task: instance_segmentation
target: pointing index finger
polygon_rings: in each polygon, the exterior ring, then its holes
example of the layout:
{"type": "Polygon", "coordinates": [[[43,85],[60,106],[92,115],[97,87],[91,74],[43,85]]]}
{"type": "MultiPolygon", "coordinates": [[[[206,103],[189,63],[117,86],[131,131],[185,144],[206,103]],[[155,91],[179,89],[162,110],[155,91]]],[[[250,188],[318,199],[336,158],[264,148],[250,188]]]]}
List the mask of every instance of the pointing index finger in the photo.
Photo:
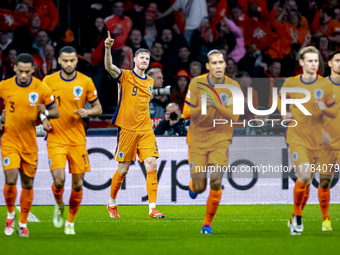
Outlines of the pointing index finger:
{"type": "Polygon", "coordinates": [[[108,35],[108,38],[111,39],[111,36],[109,31],[107,31],[108,35]]]}

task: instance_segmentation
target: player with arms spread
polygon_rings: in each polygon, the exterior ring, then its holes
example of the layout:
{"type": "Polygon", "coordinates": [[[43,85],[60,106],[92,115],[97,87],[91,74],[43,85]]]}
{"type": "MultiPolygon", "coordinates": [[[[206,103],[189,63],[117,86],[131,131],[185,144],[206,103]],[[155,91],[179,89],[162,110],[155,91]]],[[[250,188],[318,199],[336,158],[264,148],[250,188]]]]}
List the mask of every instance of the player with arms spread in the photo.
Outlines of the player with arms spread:
{"type": "Polygon", "coordinates": [[[16,219],[15,206],[15,202],[17,194],[16,184],[19,171],[21,179],[22,189],[20,201],[20,207],[21,209],[19,223],[17,229],[19,236],[24,237],[29,237],[29,232],[27,225],[27,219],[33,200],[33,180],[37,169],[38,153],[38,149],[36,139],[36,122],[39,112],[39,104],[46,106],[44,113],[45,115],[40,114],[45,131],[50,127],[47,118],[59,118],[59,112],[54,100],[51,89],[44,83],[31,75],[34,73],[34,62],[33,58],[30,54],[24,53],[18,56],[14,69],[16,76],[13,77],[0,83],[0,96],[5,102],[6,117],[4,131],[1,140],[1,146],[2,162],[5,175],[5,180],[4,193],[7,209],[7,217],[4,229],[5,235],[9,236],[13,234],[16,219]]]}
{"type": "Polygon", "coordinates": [[[111,49],[114,41],[110,36],[108,31],[108,37],[105,41],[105,67],[112,77],[118,79],[119,85],[119,102],[115,113],[112,120],[112,124],[118,126],[117,146],[114,158],[119,162],[117,170],[113,176],[111,186],[111,192],[107,208],[112,218],[120,217],[117,210],[116,196],[128,171],[131,161],[136,161],[136,154],[137,152],[141,163],[145,162],[145,167],[147,172],[146,183],[149,202],[149,218],[165,218],[165,214],[159,212],[156,208],[157,188],[158,184],[157,177],[157,165],[156,160],[159,156],[156,140],[152,127],[149,111],[149,103],[154,83],[153,79],[145,74],[145,70],[148,68],[150,59],[150,52],[142,48],[136,51],[134,59],[135,67],[133,70],[122,70],[112,64],[111,49]]]}
{"type": "MultiPolygon", "coordinates": [[[[330,192],[330,188],[332,179],[332,175],[336,173],[337,170],[339,170],[339,166],[334,165],[340,163],[340,135],[339,131],[340,123],[340,114],[334,119],[323,116],[324,125],[323,138],[324,144],[321,151],[320,164],[319,170],[320,174],[320,183],[318,187],[318,194],[319,202],[323,220],[322,225],[322,231],[330,231],[332,230],[330,218],[329,214],[330,192]]],[[[336,102],[340,102],[340,51],[334,51],[329,56],[328,64],[331,69],[331,75],[327,78],[332,83],[329,85],[333,86],[335,97],[336,102]]]]}
{"type": "MultiPolygon", "coordinates": [[[[217,50],[212,50],[207,54],[209,61],[206,66],[209,73],[194,78],[190,83],[186,97],[184,107],[183,114],[186,119],[191,118],[190,128],[187,136],[187,140],[189,147],[189,160],[192,179],[189,185],[189,194],[194,200],[199,193],[206,191],[207,179],[205,170],[207,166],[218,167],[228,166],[228,159],[229,145],[233,136],[233,127],[229,124],[213,126],[214,119],[224,119],[236,122],[240,116],[233,114],[233,100],[231,90],[224,88],[216,88],[214,84],[226,84],[233,85],[240,89],[239,83],[224,75],[226,66],[222,53],[217,50]],[[220,102],[215,103],[215,99],[207,95],[206,104],[208,106],[206,115],[201,115],[201,97],[209,91],[212,91],[219,96],[220,102]]],[[[224,171],[215,171],[211,173],[210,186],[210,193],[206,205],[206,213],[201,233],[206,234],[212,234],[211,224],[218,208],[222,192],[222,188],[221,184],[224,171]]]]}
{"type": "Polygon", "coordinates": [[[64,230],[65,234],[75,234],[74,227],[74,223],[82,198],[82,189],[85,173],[90,171],[90,166],[86,146],[85,133],[82,118],[87,116],[94,117],[102,114],[102,108],[98,98],[96,89],[92,79],[77,71],[76,66],[78,62],[76,51],[72,46],[65,46],[60,50],[58,61],[61,66],[61,71],[45,77],[44,81],[52,90],[55,96],[57,105],[61,114],[60,118],[51,121],[51,128],[46,137],[50,168],[53,178],[52,190],[55,198],[55,204],[53,216],[53,223],[55,227],[60,228],[64,222],[63,218],[64,206],[62,197],[64,189],[65,177],[65,166],[67,159],[69,164],[69,171],[72,175],[72,189],[69,204],[70,208],[64,230]],[[90,102],[92,109],[84,109],[86,100],[90,102]]]}
{"type": "MultiPolygon", "coordinates": [[[[308,46],[299,51],[299,63],[302,67],[304,74],[289,78],[284,83],[282,87],[303,88],[309,91],[311,95],[311,99],[303,105],[311,115],[306,115],[295,105],[290,106],[291,112],[286,113],[285,119],[293,119],[298,123],[292,122],[289,123],[286,134],[286,142],[289,146],[289,152],[297,173],[298,177],[295,183],[294,194],[294,205],[293,216],[288,223],[291,235],[300,235],[303,230],[302,212],[309,196],[309,187],[312,181],[319,160],[322,143],[322,130],[323,126],[322,117],[325,116],[333,118],[337,115],[337,108],[335,105],[335,97],[332,86],[330,86],[329,80],[317,75],[317,71],[319,66],[319,54],[317,49],[313,46],[308,46]]],[[[292,99],[306,98],[304,93],[287,93],[286,97],[292,99]]],[[[281,103],[281,89],[278,98],[278,109],[282,114],[281,103]]]]}

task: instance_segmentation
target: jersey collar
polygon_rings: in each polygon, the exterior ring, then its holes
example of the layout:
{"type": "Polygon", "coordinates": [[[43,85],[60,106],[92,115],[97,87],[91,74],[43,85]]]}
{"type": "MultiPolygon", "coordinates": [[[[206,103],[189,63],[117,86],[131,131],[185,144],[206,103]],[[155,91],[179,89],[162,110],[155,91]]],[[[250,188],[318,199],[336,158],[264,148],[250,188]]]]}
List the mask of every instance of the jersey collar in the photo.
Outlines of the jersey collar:
{"type": "Polygon", "coordinates": [[[22,85],[18,83],[17,77],[16,75],[15,80],[16,84],[20,87],[26,87],[30,86],[31,82],[32,83],[33,78],[32,76],[30,82],[26,85],[22,85]]]}
{"type": "Polygon", "coordinates": [[[77,76],[77,71],[75,71],[75,76],[74,77],[70,79],[66,79],[62,77],[62,71],[60,71],[60,77],[63,81],[70,82],[74,80],[77,76]]]}

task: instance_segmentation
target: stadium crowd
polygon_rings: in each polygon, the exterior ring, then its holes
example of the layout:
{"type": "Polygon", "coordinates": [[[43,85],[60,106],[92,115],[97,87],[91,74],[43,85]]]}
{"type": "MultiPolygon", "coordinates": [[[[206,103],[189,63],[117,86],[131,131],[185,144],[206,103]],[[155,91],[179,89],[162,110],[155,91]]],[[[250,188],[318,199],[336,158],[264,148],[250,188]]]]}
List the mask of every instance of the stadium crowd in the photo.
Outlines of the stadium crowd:
{"type": "MultiPolygon", "coordinates": [[[[149,49],[151,53],[150,68],[147,72],[155,81],[155,89],[171,84],[171,94],[156,96],[150,101],[150,113],[156,134],[178,134],[183,132],[181,113],[190,79],[206,72],[207,52],[214,48],[221,51],[227,64],[225,75],[237,79],[246,97],[248,87],[254,87],[253,102],[255,108],[259,107],[270,108],[272,101],[271,88],[281,86],[285,77],[290,77],[302,73],[297,54],[300,49],[309,45],[315,45],[320,51],[319,75],[326,76],[330,74],[327,60],[330,52],[340,48],[340,3],[336,0],[166,0],[162,1],[112,0],[82,1],[82,5],[60,0],[1,0],[0,5],[0,81],[15,76],[13,69],[18,54],[25,52],[31,53],[35,61],[35,77],[41,79],[45,76],[60,70],[57,57],[60,48],[69,45],[77,49],[79,60],[77,69],[92,78],[96,86],[105,113],[113,113],[117,103],[117,90],[116,81],[104,70],[104,42],[108,30],[115,41],[112,51],[114,64],[123,69],[133,69],[133,53],[141,47],[149,49]]],[[[254,116],[249,111],[242,118],[251,120],[254,116]]]]}

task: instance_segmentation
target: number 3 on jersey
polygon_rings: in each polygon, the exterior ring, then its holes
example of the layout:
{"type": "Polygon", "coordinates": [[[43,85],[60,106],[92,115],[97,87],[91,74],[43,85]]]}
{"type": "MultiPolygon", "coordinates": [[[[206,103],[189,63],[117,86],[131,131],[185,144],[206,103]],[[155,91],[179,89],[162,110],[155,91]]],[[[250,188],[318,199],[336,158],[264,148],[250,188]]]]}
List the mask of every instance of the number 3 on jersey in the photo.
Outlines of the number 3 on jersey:
{"type": "Polygon", "coordinates": [[[138,88],[135,86],[134,85],[132,92],[133,92],[132,96],[136,96],[138,88]]]}

